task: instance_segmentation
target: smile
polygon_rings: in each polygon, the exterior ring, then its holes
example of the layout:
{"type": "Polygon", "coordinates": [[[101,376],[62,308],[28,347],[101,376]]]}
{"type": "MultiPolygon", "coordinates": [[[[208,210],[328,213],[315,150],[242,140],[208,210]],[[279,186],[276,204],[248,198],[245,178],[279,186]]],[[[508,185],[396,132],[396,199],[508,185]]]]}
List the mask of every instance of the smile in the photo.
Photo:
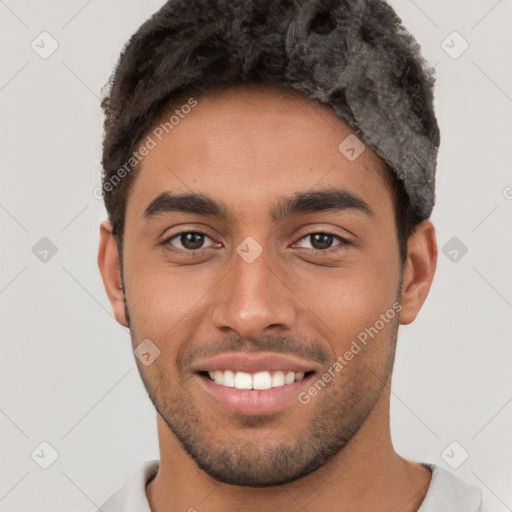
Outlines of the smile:
{"type": "Polygon", "coordinates": [[[261,371],[253,374],[239,371],[235,372],[230,370],[221,371],[217,370],[213,372],[201,371],[196,373],[199,379],[200,388],[209,402],[217,409],[220,405],[222,413],[228,411],[239,414],[250,415],[260,415],[280,412],[291,406],[300,404],[298,397],[300,393],[306,389],[315,372],[271,371],[261,371]]]}
{"type": "Polygon", "coordinates": [[[272,388],[276,388],[288,385],[300,381],[311,372],[277,371],[262,371],[255,373],[249,373],[245,372],[228,370],[224,371],[213,371],[203,372],[208,374],[209,378],[217,384],[222,386],[244,390],[267,390],[272,388]]]}

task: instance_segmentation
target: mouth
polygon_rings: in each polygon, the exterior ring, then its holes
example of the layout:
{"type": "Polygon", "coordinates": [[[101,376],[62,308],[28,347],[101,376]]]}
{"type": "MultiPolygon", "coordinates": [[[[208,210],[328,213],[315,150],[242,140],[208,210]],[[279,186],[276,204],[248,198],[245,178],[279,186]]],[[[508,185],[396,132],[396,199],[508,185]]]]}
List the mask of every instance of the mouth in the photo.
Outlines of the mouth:
{"type": "Polygon", "coordinates": [[[196,372],[203,390],[207,396],[223,409],[239,414],[254,415],[270,414],[278,412],[296,403],[299,393],[307,387],[316,371],[301,372],[277,370],[261,371],[253,373],[231,370],[221,370],[209,371],[205,370],[196,372]]]}
{"type": "Polygon", "coordinates": [[[313,371],[304,372],[286,371],[263,371],[252,373],[230,370],[221,371],[218,370],[214,371],[202,371],[198,372],[202,377],[207,377],[214,382],[219,385],[240,390],[267,390],[272,388],[276,388],[292,384],[295,382],[299,382],[313,374],[313,371]]]}

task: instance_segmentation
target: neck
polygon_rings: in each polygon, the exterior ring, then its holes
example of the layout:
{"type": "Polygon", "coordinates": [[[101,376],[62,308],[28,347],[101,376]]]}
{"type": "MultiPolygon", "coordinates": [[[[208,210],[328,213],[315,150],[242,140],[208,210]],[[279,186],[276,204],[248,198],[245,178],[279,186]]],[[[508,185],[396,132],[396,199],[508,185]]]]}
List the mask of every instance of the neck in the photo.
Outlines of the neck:
{"type": "Polygon", "coordinates": [[[325,512],[337,512],[344,511],[359,512],[370,510],[377,512],[393,509],[403,512],[416,512],[424,498],[429,486],[431,475],[429,470],[419,464],[404,459],[395,452],[392,445],[389,426],[389,408],[390,380],[375,407],[363,425],[342,450],[326,464],[309,475],[293,482],[278,486],[261,488],[242,487],[220,483],[201,470],[184,450],[163,419],[157,414],[160,455],[160,465],[158,473],[145,489],[152,512],[202,511],[215,512],[256,512],[268,509],[288,509],[321,510],[325,512]]]}

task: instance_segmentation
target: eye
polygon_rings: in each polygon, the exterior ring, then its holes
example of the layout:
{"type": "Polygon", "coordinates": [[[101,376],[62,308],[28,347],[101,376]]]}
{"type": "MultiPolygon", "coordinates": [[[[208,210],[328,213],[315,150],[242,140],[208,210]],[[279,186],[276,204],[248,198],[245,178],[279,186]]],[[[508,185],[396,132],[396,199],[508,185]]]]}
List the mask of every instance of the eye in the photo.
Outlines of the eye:
{"type": "Polygon", "coordinates": [[[333,233],[325,232],[313,232],[301,237],[301,241],[309,238],[310,240],[311,249],[319,251],[327,252],[332,249],[333,250],[337,250],[336,247],[343,246],[338,248],[341,249],[347,245],[351,245],[349,241],[342,237],[333,233]],[[333,239],[337,239],[340,243],[333,245],[333,239]]]}
{"type": "MultiPolygon", "coordinates": [[[[179,252],[192,254],[201,250],[216,246],[214,244],[204,247],[205,238],[213,241],[207,233],[200,230],[185,230],[174,234],[163,241],[161,245],[170,246],[170,249],[179,252]]],[[[298,240],[301,242],[310,239],[310,243],[311,247],[303,247],[306,249],[315,251],[326,252],[334,251],[343,249],[351,243],[339,235],[327,232],[313,232],[303,236],[298,240]],[[333,245],[333,239],[339,242],[333,245]]],[[[217,247],[223,244],[216,244],[217,247]]]]}
{"type": "Polygon", "coordinates": [[[172,249],[176,248],[179,250],[184,251],[190,252],[197,251],[208,247],[203,247],[204,239],[207,238],[212,240],[205,232],[201,231],[193,231],[182,231],[171,236],[166,239],[161,243],[164,245],[170,245],[172,249]],[[173,243],[171,242],[176,239],[176,242],[173,243]],[[177,248],[174,244],[178,244],[177,248]]]}

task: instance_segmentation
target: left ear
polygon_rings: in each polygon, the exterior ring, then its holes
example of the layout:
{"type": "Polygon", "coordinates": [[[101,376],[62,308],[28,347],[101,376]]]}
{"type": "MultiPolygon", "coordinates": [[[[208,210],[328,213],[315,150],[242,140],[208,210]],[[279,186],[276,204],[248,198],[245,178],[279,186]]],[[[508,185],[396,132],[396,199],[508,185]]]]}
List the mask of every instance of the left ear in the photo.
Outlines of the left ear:
{"type": "Polygon", "coordinates": [[[418,314],[429,292],[435,272],[437,263],[438,251],[434,225],[428,219],[421,222],[408,240],[408,255],[404,266],[401,299],[402,308],[399,319],[401,324],[409,324],[413,322],[418,314]]]}

